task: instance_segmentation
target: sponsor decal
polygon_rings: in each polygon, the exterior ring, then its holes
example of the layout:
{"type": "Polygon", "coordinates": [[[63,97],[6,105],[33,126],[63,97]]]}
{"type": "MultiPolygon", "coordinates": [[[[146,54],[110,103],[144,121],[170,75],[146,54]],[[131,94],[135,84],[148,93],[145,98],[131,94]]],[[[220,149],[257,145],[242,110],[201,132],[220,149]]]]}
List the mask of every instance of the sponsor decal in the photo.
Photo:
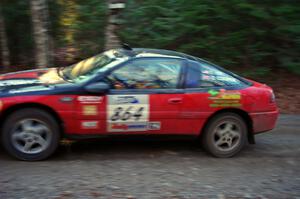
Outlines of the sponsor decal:
{"type": "Polygon", "coordinates": [[[203,77],[203,80],[210,80],[210,76],[206,75],[203,75],[202,79],[203,77]]]}
{"type": "Polygon", "coordinates": [[[108,95],[107,114],[107,124],[109,132],[130,131],[142,131],[147,130],[148,126],[149,114],[149,95],[108,95]]]}
{"type": "Polygon", "coordinates": [[[110,123],[108,128],[110,132],[121,132],[138,131],[144,131],[148,130],[148,123],[146,122],[139,122],[135,123],[110,123]]]}
{"type": "Polygon", "coordinates": [[[161,123],[159,122],[136,122],[128,123],[124,122],[126,123],[110,123],[109,126],[110,131],[119,132],[135,131],[139,131],[156,130],[160,130],[161,128],[161,123]]]}
{"type": "Polygon", "coordinates": [[[0,82],[0,86],[11,86],[24,85],[33,84],[37,84],[42,83],[38,80],[34,79],[12,79],[14,80],[9,79],[8,80],[4,80],[0,82]]]}
{"type": "Polygon", "coordinates": [[[213,101],[212,102],[210,105],[210,107],[240,107],[241,105],[241,95],[239,91],[230,91],[223,89],[218,90],[220,91],[214,90],[209,90],[208,93],[210,94],[209,99],[213,101]]]}
{"type": "Polygon", "coordinates": [[[99,96],[79,96],[77,99],[80,103],[85,104],[89,104],[94,103],[92,104],[102,103],[103,97],[99,96]]]}
{"type": "Polygon", "coordinates": [[[213,90],[209,90],[208,93],[212,96],[210,97],[214,97],[218,95],[219,93],[219,91],[213,90]]]}
{"type": "Polygon", "coordinates": [[[139,102],[139,101],[136,97],[132,96],[119,96],[114,100],[116,100],[116,104],[138,104],[139,102]]]}
{"type": "Polygon", "coordinates": [[[84,116],[93,116],[98,115],[98,113],[97,106],[95,105],[84,105],[86,106],[82,106],[82,112],[84,116]]]}
{"type": "Polygon", "coordinates": [[[53,89],[49,87],[37,86],[35,87],[30,87],[17,89],[13,89],[9,90],[9,93],[16,94],[16,93],[31,92],[47,91],[53,89]]]}
{"type": "Polygon", "coordinates": [[[70,97],[67,96],[60,98],[60,101],[64,103],[69,103],[73,101],[73,97],[70,97]]]}
{"type": "Polygon", "coordinates": [[[81,122],[81,128],[84,129],[97,129],[98,127],[98,121],[83,121],[85,122],[81,122]]]}
{"type": "Polygon", "coordinates": [[[159,122],[149,122],[148,125],[148,129],[151,130],[160,130],[161,128],[161,123],[159,122]]]}
{"type": "Polygon", "coordinates": [[[209,70],[205,70],[201,73],[206,74],[210,74],[210,71],[209,70]]]}
{"type": "Polygon", "coordinates": [[[115,130],[128,130],[128,125],[127,124],[123,124],[113,123],[114,124],[110,124],[110,129],[115,130]]]}

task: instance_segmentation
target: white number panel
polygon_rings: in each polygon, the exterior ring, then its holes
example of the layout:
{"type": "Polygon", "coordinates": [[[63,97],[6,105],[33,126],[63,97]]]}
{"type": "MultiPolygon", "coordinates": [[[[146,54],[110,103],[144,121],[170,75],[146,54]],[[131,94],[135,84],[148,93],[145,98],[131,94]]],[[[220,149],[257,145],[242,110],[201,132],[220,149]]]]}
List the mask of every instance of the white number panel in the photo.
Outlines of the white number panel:
{"type": "Polygon", "coordinates": [[[148,130],[149,114],[149,95],[108,95],[107,114],[107,130],[110,132],[118,132],[139,131],[144,131],[148,130]]]}

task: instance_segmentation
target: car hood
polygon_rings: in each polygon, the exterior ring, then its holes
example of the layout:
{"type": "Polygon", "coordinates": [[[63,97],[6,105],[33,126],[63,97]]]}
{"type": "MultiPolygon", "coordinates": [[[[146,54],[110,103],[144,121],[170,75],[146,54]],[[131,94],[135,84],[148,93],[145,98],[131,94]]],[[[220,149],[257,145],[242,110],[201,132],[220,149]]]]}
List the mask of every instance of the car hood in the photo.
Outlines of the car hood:
{"type": "Polygon", "coordinates": [[[58,84],[62,84],[66,83],[58,74],[56,69],[54,68],[51,68],[47,69],[41,69],[24,71],[0,75],[0,93],[4,93],[8,92],[13,93],[33,91],[46,90],[58,84]]]}

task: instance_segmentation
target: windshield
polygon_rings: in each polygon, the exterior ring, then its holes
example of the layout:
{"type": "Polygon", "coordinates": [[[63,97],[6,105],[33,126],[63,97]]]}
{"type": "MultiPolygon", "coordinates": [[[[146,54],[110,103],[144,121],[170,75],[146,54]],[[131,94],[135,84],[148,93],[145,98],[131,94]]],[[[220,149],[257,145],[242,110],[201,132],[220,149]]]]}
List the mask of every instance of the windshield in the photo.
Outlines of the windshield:
{"type": "Polygon", "coordinates": [[[59,75],[61,76],[68,81],[72,81],[76,82],[80,81],[84,81],[88,80],[93,77],[99,72],[103,72],[114,66],[127,60],[128,60],[129,57],[123,54],[116,50],[110,50],[98,55],[89,58],[72,65],[61,70],[58,70],[59,75]]]}

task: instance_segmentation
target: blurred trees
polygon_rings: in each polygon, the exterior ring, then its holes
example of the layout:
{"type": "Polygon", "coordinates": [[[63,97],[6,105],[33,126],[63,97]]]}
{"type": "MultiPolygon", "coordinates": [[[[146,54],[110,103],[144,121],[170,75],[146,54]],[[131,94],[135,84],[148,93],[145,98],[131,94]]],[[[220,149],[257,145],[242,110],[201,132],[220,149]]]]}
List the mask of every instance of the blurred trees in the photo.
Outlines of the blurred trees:
{"type": "Polygon", "coordinates": [[[67,63],[73,62],[80,59],[99,53],[104,50],[104,34],[106,23],[106,18],[107,6],[105,1],[93,0],[53,0],[51,14],[58,16],[53,21],[56,30],[54,38],[56,42],[56,52],[57,58],[67,58],[67,63]]]}
{"type": "Polygon", "coordinates": [[[1,57],[2,62],[4,67],[6,67],[10,65],[10,61],[8,45],[7,35],[5,23],[2,13],[2,9],[0,4],[0,35],[1,57]]]}
{"type": "MultiPolygon", "coordinates": [[[[7,35],[8,47],[10,54],[10,59],[11,65],[34,65],[34,46],[32,30],[31,21],[30,5],[30,1],[10,0],[1,0],[0,5],[2,9],[2,14],[5,21],[5,26],[7,35]]],[[[1,65],[4,63],[2,61],[1,65]]]]}
{"type": "MultiPolygon", "coordinates": [[[[28,1],[16,0],[0,0],[0,6],[2,9],[2,15],[5,22],[7,37],[8,48],[10,53],[10,60],[15,69],[18,66],[31,68],[36,65],[43,67],[50,65],[58,66],[59,65],[66,65],[100,52],[104,49],[104,31],[106,23],[106,2],[97,0],[32,0],[28,1]]],[[[0,58],[0,71],[5,64],[3,58],[0,58]]],[[[0,42],[4,37],[0,34],[0,42]]],[[[3,54],[3,48],[1,48],[1,54],[3,54]]],[[[4,30],[1,26],[0,32],[4,30]]]]}
{"type": "Polygon", "coordinates": [[[49,65],[49,59],[50,53],[49,48],[48,25],[49,21],[48,12],[48,8],[46,0],[30,0],[31,6],[31,13],[33,29],[33,33],[35,44],[35,45],[36,67],[41,68],[48,67],[49,65]]]}
{"type": "Polygon", "coordinates": [[[206,0],[167,0],[163,1],[157,0],[129,0],[123,18],[124,20],[123,29],[120,33],[122,39],[133,46],[175,49],[211,60],[225,66],[245,67],[249,69],[253,67],[261,67],[262,71],[270,68],[283,67],[289,70],[300,74],[300,1],[292,0],[266,0],[262,1],[256,0],[251,1],[239,0],[214,1],[206,0]]]}
{"type": "MultiPolygon", "coordinates": [[[[248,70],[258,67],[261,72],[281,67],[300,74],[300,0],[254,0],[250,1],[242,0],[222,0],[218,1],[202,0],[128,0],[122,18],[123,25],[118,32],[122,40],[134,47],[165,48],[181,51],[208,59],[225,67],[243,67],[248,70]]],[[[49,47],[42,47],[48,52],[47,63],[53,56],[55,65],[66,65],[104,50],[105,29],[107,22],[107,1],[91,0],[32,0],[28,1],[16,0],[1,0],[0,4],[5,25],[1,29],[0,33],[1,40],[7,41],[8,51],[2,45],[1,52],[10,52],[10,60],[12,65],[26,65],[31,66],[35,64],[35,48],[38,54],[43,51],[34,47],[37,42],[49,47]],[[37,18],[45,22],[40,25],[44,31],[45,39],[37,39],[36,23],[30,19],[37,18]],[[42,3],[41,11],[35,13],[36,9],[30,9],[34,2],[42,3]],[[3,32],[8,36],[6,40],[3,32]]],[[[3,66],[5,60],[1,58],[3,66]]]]}

